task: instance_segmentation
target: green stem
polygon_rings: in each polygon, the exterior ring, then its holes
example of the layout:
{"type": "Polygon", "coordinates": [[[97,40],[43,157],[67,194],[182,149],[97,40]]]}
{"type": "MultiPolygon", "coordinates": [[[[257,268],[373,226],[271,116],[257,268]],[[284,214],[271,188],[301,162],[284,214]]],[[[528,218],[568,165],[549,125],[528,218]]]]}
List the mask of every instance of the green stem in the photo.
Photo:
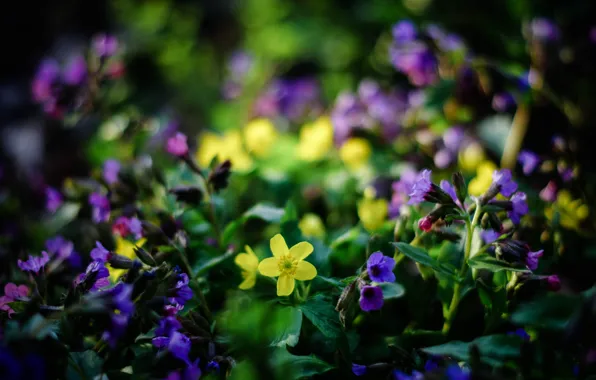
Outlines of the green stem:
{"type": "Polygon", "coordinates": [[[479,220],[481,212],[481,208],[477,199],[476,202],[476,207],[472,221],[468,219],[465,220],[466,224],[466,238],[464,252],[464,256],[459,274],[459,278],[454,287],[452,299],[448,310],[445,317],[445,321],[441,332],[446,335],[449,333],[459,305],[462,295],[461,293],[463,289],[462,283],[467,276],[469,268],[467,262],[470,257],[474,230],[475,230],[479,220]]]}

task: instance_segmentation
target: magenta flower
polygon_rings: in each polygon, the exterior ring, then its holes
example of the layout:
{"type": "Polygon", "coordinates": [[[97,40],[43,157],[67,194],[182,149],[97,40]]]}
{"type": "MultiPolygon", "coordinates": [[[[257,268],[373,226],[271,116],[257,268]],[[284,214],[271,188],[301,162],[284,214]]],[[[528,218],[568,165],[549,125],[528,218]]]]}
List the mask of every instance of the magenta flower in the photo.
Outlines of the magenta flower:
{"type": "Polygon", "coordinates": [[[108,222],[110,215],[110,203],[107,197],[99,193],[92,193],[89,197],[89,202],[92,207],[92,219],[95,223],[108,222]]]}
{"type": "Polygon", "coordinates": [[[109,260],[111,254],[110,253],[99,241],[96,241],[96,248],[92,249],[90,253],[90,256],[93,260],[98,261],[105,262],[109,260]]]}
{"type": "Polygon", "coordinates": [[[527,150],[523,150],[519,153],[518,160],[522,165],[523,174],[527,175],[531,174],[536,168],[540,164],[540,160],[539,156],[532,152],[527,150]]]}
{"type": "Polygon", "coordinates": [[[396,264],[394,259],[388,256],[384,256],[382,252],[378,251],[371,254],[367,262],[367,272],[371,280],[378,283],[385,282],[394,282],[396,278],[393,270],[396,264]]]}
{"type": "Polygon", "coordinates": [[[23,271],[28,272],[32,272],[38,274],[41,269],[43,269],[50,259],[48,254],[46,251],[42,251],[42,256],[36,256],[36,257],[29,255],[29,259],[27,261],[23,261],[19,259],[17,263],[19,268],[23,271]]]}
{"type": "Polygon", "coordinates": [[[383,295],[381,287],[376,286],[372,286],[366,285],[361,288],[360,298],[359,303],[362,310],[368,312],[368,311],[379,310],[381,309],[384,303],[383,295]]]}
{"type": "Polygon", "coordinates": [[[125,216],[119,216],[115,221],[112,226],[113,233],[121,236],[126,237],[131,234],[137,239],[142,238],[142,225],[139,219],[135,217],[130,218],[125,216]]]}
{"type": "Polygon", "coordinates": [[[118,49],[118,42],[116,37],[101,33],[94,38],[92,42],[92,46],[93,50],[98,57],[106,58],[115,55],[118,49]]]}
{"type": "Polygon", "coordinates": [[[432,230],[432,227],[434,223],[433,219],[427,215],[419,220],[418,223],[418,227],[423,231],[428,232],[432,230]]]}
{"type": "Polygon", "coordinates": [[[54,188],[50,187],[47,187],[45,191],[46,199],[46,208],[49,212],[54,213],[63,203],[63,198],[60,192],[54,188]]]}
{"type": "Polygon", "coordinates": [[[539,258],[543,256],[543,250],[533,252],[531,251],[527,253],[526,262],[527,267],[531,270],[536,270],[538,266],[538,262],[539,258]]]}
{"type": "Polygon", "coordinates": [[[527,195],[523,192],[516,192],[511,198],[512,206],[512,210],[508,212],[509,217],[514,224],[519,224],[522,216],[527,214],[529,210],[527,202],[527,195]]]}
{"type": "Polygon", "coordinates": [[[167,140],[166,148],[167,152],[173,155],[178,157],[182,157],[187,154],[189,149],[187,143],[187,137],[182,133],[178,132],[172,137],[167,140]]]}
{"type": "Polygon", "coordinates": [[[14,310],[8,305],[16,300],[24,298],[28,296],[29,292],[29,288],[23,284],[18,286],[13,283],[7,283],[4,288],[4,296],[0,297],[0,310],[8,312],[8,316],[10,319],[13,313],[14,315],[14,310]]]}
{"type": "Polygon", "coordinates": [[[118,160],[110,159],[104,162],[103,169],[103,177],[107,184],[111,185],[118,182],[119,177],[119,173],[121,169],[121,166],[118,160]]]}
{"type": "Polygon", "coordinates": [[[548,289],[555,292],[560,290],[561,288],[561,282],[558,276],[556,275],[551,275],[546,278],[546,280],[548,289]]]}
{"type": "Polygon", "coordinates": [[[555,182],[553,181],[549,181],[549,182],[545,188],[540,191],[539,196],[543,201],[548,202],[553,202],[556,200],[557,194],[557,186],[555,182]]]}
{"type": "Polygon", "coordinates": [[[422,203],[425,199],[426,196],[431,189],[432,183],[430,179],[431,171],[427,169],[425,169],[418,175],[413,185],[409,194],[410,199],[408,202],[410,205],[422,203]]]}
{"type": "Polygon", "coordinates": [[[500,193],[504,196],[508,197],[512,195],[517,189],[518,185],[513,181],[511,171],[508,169],[503,169],[499,170],[495,170],[492,177],[493,181],[493,184],[499,186],[500,190],[500,193]]]}
{"type": "Polygon", "coordinates": [[[87,64],[83,56],[79,55],[71,58],[64,70],[63,75],[63,82],[69,85],[74,86],[78,86],[82,84],[85,80],[87,76],[87,64]]]}
{"type": "Polygon", "coordinates": [[[55,87],[60,75],[60,68],[57,62],[52,59],[47,59],[42,61],[38,69],[32,82],[32,94],[34,102],[43,103],[54,100],[56,95],[55,91],[55,87]]]}

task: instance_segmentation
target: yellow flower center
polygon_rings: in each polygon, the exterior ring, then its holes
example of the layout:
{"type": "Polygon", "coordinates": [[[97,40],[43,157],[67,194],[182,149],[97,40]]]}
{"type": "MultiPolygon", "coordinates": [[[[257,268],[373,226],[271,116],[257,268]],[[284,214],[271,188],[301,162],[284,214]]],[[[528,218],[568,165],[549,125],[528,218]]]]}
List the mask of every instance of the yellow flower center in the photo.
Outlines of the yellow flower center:
{"type": "Polygon", "coordinates": [[[283,273],[288,274],[293,276],[295,274],[298,263],[298,260],[289,255],[285,255],[280,257],[279,262],[279,270],[283,273]]]}

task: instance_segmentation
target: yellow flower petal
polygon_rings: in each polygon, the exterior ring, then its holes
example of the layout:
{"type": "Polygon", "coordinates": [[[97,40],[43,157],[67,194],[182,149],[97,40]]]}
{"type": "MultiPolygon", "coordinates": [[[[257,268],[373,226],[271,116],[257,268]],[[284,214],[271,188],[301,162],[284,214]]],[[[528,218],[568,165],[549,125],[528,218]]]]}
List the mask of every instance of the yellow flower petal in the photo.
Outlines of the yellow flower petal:
{"type": "Polygon", "coordinates": [[[277,282],[277,295],[280,296],[285,296],[290,295],[293,291],[294,290],[295,282],[294,278],[289,275],[285,274],[282,274],[284,275],[280,276],[277,282]]]}
{"type": "Polygon", "coordinates": [[[288,254],[289,250],[285,241],[285,240],[281,234],[276,234],[270,241],[270,248],[272,252],[275,257],[279,257],[284,256],[288,254]]]}
{"type": "Polygon", "coordinates": [[[318,215],[310,213],[306,213],[300,221],[298,225],[300,230],[305,237],[323,237],[325,234],[325,227],[322,220],[318,215]]]}
{"type": "Polygon", "coordinates": [[[301,281],[304,281],[313,279],[317,275],[317,271],[314,265],[306,261],[300,261],[297,266],[294,278],[301,281]]]}
{"type": "Polygon", "coordinates": [[[245,253],[241,253],[236,256],[234,261],[236,265],[243,269],[243,270],[255,272],[257,268],[259,263],[258,264],[258,259],[254,253],[253,254],[245,253]]]}
{"type": "Polygon", "coordinates": [[[302,260],[309,256],[313,251],[314,249],[312,245],[310,243],[306,242],[300,242],[292,247],[289,252],[292,257],[298,260],[302,260]]]}
{"type": "Polygon", "coordinates": [[[369,143],[366,139],[360,138],[349,138],[341,147],[339,153],[342,160],[348,168],[354,170],[358,169],[366,164],[368,160],[372,153],[372,149],[369,143]]]}
{"type": "Polygon", "coordinates": [[[273,277],[279,276],[281,272],[279,268],[279,261],[276,257],[271,257],[265,259],[259,263],[258,268],[259,272],[264,276],[273,277]]]}
{"type": "Polygon", "coordinates": [[[254,287],[256,283],[256,274],[254,273],[243,272],[244,281],[238,286],[239,289],[244,290],[250,289],[254,287]]]}
{"type": "Polygon", "coordinates": [[[256,119],[248,123],[244,130],[245,142],[248,149],[251,152],[256,156],[261,157],[266,156],[275,142],[278,136],[277,130],[271,121],[264,118],[256,119]]]}

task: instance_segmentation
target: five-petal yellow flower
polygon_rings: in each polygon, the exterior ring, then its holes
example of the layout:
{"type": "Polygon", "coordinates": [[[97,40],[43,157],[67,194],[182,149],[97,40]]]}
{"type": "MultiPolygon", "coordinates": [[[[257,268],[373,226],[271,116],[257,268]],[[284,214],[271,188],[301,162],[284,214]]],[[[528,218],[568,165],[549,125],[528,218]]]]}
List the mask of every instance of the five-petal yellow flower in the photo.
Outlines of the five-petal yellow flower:
{"type": "Polygon", "coordinates": [[[277,296],[288,296],[293,292],[295,285],[295,280],[305,281],[313,279],[317,274],[317,269],[310,263],[303,260],[313,252],[314,248],[309,242],[301,242],[288,249],[287,245],[281,234],[276,234],[270,241],[270,247],[274,257],[264,259],[258,266],[258,270],[262,275],[270,277],[279,277],[277,283],[277,296]]]}
{"type": "Polygon", "coordinates": [[[243,282],[237,288],[244,290],[250,289],[254,286],[256,282],[257,270],[259,263],[258,258],[252,250],[247,244],[245,247],[246,252],[238,254],[235,258],[235,264],[242,269],[241,276],[242,274],[243,282]]]}

